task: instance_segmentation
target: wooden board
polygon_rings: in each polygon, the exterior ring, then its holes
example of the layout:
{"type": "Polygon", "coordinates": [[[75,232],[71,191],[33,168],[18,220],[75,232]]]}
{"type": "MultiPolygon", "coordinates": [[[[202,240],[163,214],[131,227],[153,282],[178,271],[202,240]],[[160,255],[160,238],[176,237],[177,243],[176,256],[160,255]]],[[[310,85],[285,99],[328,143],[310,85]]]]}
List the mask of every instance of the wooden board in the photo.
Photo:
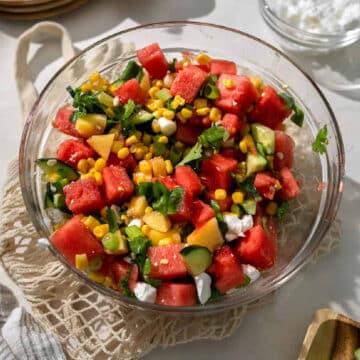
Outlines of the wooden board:
{"type": "Polygon", "coordinates": [[[4,18],[12,20],[38,20],[50,18],[68,12],[72,11],[85,4],[89,0],[72,0],[70,3],[47,10],[31,13],[11,13],[3,11],[0,11],[0,18],[4,18]]]}
{"type": "Polygon", "coordinates": [[[72,2],[74,0],[55,0],[57,1],[52,1],[36,5],[22,6],[3,6],[0,2],[0,12],[15,13],[36,13],[53,9],[62,6],[66,5],[72,2]]]}
{"type": "Polygon", "coordinates": [[[360,323],[359,323],[332,310],[328,309],[321,309],[316,312],[312,322],[308,328],[298,360],[354,360],[354,351],[360,347],[360,323]]]}

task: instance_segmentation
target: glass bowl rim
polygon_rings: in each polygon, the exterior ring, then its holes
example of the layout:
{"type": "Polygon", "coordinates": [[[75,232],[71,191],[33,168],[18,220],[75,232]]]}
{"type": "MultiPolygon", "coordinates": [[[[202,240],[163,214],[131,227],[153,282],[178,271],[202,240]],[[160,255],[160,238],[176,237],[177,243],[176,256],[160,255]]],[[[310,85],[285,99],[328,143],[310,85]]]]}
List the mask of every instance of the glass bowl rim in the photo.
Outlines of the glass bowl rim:
{"type": "MultiPolygon", "coordinates": [[[[28,137],[31,123],[34,117],[38,106],[42,98],[50,86],[56,79],[71,63],[76,61],[88,51],[107,41],[120,36],[129,32],[155,27],[192,26],[199,27],[203,26],[231,32],[248,38],[269,48],[285,59],[291,64],[308,80],[322,100],[328,112],[334,127],[336,138],[337,149],[339,157],[339,168],[337,174],[338,186],[341,183],[344,175],[344,147],[338,123],[329,103],[320,89],[307,73],[289,57],[277,48],[263,40],[255,36],[234,28],[206,22],[180,20],[178,21],[167,21],[150,23],[132,27],[109,35],[91,44],[81,51],[71,59],[63,64],[53,75],[48,81],[40,93],[27,117],[22,133],[19,154],[19,169],[21,190],[26,208],[33,224],[40,236],[41,234],[41,228],[37,221],[33,221],[33,216],[30,216],[31,212],[31,200],[27,190],[25,181],[26,173],[22,170],[25,153],[26,141],[28,137]]],[[[245,305],[258,300],[271,293],[293,277],[310,260],[310,256],[316,249],[331,225],[331,222],[327,221],[321,233],[309,243],[306,249],[308,252],[307,256],[299,259],[299,254],[295,255],[291,262],[284,267],[282,274],[277,277],[276,281],[272,280],[264,286],[264,290],[251,297],[244,292],[242,297],[235,297],[226,303],[220,301],[202,306],[198,305],[194,306],[178,307],[163,305],[153,304],[121,295],[118,291],[105,287],[91,280],[82,272],[78,270],[66,260],[64,256],[50,243],[49,249],[72,273],[76,273],[85,283],[102,294],[110,297],[141,310],[169,313],[174,313],[184,315],[199,315],[207,313],[213,313],[245,305]]],[[[333,219],[337,212],[341,198],[341,192],[337,192],[332,200],[330,208],[333,212],[333,219]]]]}

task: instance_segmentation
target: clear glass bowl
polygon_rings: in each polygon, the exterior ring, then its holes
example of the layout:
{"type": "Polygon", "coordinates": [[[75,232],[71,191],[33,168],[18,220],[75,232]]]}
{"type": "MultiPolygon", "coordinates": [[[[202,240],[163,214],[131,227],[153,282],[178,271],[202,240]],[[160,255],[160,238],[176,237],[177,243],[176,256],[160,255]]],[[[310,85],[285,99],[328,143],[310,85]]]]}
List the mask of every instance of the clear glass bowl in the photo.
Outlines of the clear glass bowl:
{"type": "Polygon", "coordinates": [[[302,130],[288,122],[288,128],[296,142],[295,168],[297,176],[302,181],[302,192],[300,197],[291,203],[291,214],[280,227],[278,261],[272,269],[263,273],[260,279],[247,288],[236,290],[214,303],[204,306],[177,308],[146,303],[122,296],[119,292],[104,287],[88,279],[85,274],[71,266],[61,254],[51,245],[50,249],[54,255],[83,281],[98,291],[140,309],[170,312],[174,314],[199,314],[213,312],[252,302],[272,292],[287,281],[302,268],[319,245],[335,217],[341,196],[342,180],[344,173],[344,153],[342,140],[336,120],[328,102],[314,82],[295,64],[285,55],[260,39],[236,30],[211,24],[191,22],[173,22],[144,25],[114,34],[92,45],[62,67],[47,84],[34,106],[25,124],[20,151],[20,177],[23,196],[30,217],[41,237],[49,237],[51,230],[50,214],[43,208],[44,184],[40,172],[35,165],[35,160],[40,157],[55,156],[57,144],[65,137],[50,126],[58,107],[70,100],[65,86],[78,87],[96,69],[113,80],[126,62],[136,57],[136,50],[157,40],[169,60],[184,51],[197,52],[207,52],[213,57],[233,60],[237,63],[241,72],[262,77],[265,82],[279,89],[286,83],[289,91],[304,111],[306,120],[302,130]],[[326,124],[328,128],[329,142],[326,155],[320,156],[311,150],[311,144],[318,130],[326,124]]]}
{"type": "Polygon", "coordinates": [[[325,34],[318,34],[300,29],[280,18],[273,10],[273,0],[259,0],[259,5],[261,14],[268,25],[272,29],[279,39],[281,44],[287,49],[294,51],[310,50],[314,52],[320,52],[332,50],[350,45],[360,39],[360,28],[358,28],[344,32],[340,32],[325,34]]]}

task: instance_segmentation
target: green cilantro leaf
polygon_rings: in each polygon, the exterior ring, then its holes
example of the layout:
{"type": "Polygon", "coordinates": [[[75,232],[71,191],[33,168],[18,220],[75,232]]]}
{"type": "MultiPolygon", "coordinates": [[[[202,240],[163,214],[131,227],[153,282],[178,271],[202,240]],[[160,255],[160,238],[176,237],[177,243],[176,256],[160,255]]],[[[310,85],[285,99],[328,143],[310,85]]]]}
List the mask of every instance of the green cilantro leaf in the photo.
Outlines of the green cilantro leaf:
{"type": "Polygon", "coordinates": [[[162,286],[162,281],[158,279],[150,278],[148,276],[144,276],[144,281],[149,284],[156,288],[158,288],[162,286]]]}
{"type": "Polygon", "coordinates": [[[184,189],[181,187],[177,187],[171,191],[168,199],[167,214],[176,214],[183,201],[184,197],[184,189]]]}
{"type": "Polygon", "coordinates": [[[288,213],[289,209],[289,205],[288,201],[282,201],[278,206],[276,213],[276,216],[280,219],[282,218],[288,213]]]}
{"type": "Polygon", "coordinates": [[[151,260],[148,258],[146,258],[143,269],[143,275],[145,276],[149,274],[151,270],[151,260]]]}
{"type": "Polygon", "coordinates": [[[326,146],[328,143],[328,134],[327,127],[325,124],[324,127],[319,130],[315,139],[313,143],[312,144],[312,148],[314,152],[316,152],[320,154],[324,154],[326,151],[326,146]]]}
{"type": "Polygon", "coordinates": [[[120,77],[116,82],[120,82],[120,84],[124,82],[133,78],[135,78],[140,82],[142,77],[143,71],[142,67],[139,65],[134,61],[129,61],[127,64],[120,77]]]}
{"type": "Polygon", "coordinates": [[[128,271],[125,277],[119,280],[119,284],[122,290],[122,294],[125,296],[130,297],[135,297],[135,294],[130,290],[129,285],[129,281],[133,267],[131,267],[128,271]]]}
{"type": "Polygon", "coordinates": [[[176,67],[175,67],[177,59],[176,58],[172,58],[174,59],[169,63],[169,69],[170,73],[175,73],[176,71],[176,67]]]}
{"type": "Polygon", "coordinates": [[[287,93],[283,92],[284,93],[279,93],[278,96],[285,101],[286,105],[286,109],[289,110],[294,108],[295,104],[293,97],[287,93]]]}
{"type": "Polygon", "coordinates": [[[109,207],[107,209],[107,220],[109,225],[109,229],[111,233],[113,233],[120,229],[119,228],[117,221],[117,218],[115,213],[114,210],[109,207]]]}
{"type": "Polygon", "coordinates": [[[211,200],[210,202],[210,206],[212,207],[215,212],[219,227],[222,233],[224,234],[227,232],[228,228],[228,227],[225,221],[224,220],[223,214],[221,212],[219,204],[214,200],[211,200]]]}
{"type": "Polygon", "coordinates": [[[228,132],[224,127],[220,126],[213,126],[203,131],[199,138],[199,140],[202,144],[202,145],[206,147],[210,147],[214,149],[218,149],[222,146],[222,141],[226,141],[229,136],[228,132]]]}
{"type": "Polygon", "coordinates": [[[212,286],[211,289],[211,295],[207,302],[207,303],[211,303],[215,301],[224,295],[222,294],[221,294],[219,290],[214,286],[212,286]]]}
{"type": "Polygon", "coordinates": [[[190,150],[186,156],[184,157],[180,163],[178,163],[178,166],[183,165],[202,158],[203,146],[202,146],[201,142],[198,141],[190,150]]]}
{"type": "Polygon", "coordinates": [[[302,127],[304,119],[304,111],[297,106],[292,96],[287,93],[279,93],[278,96],[285,101],[286,105],[286,109],[290,110],[290,108],[294,112],[290,119],[294,122],[297,126],[302,127]]]}

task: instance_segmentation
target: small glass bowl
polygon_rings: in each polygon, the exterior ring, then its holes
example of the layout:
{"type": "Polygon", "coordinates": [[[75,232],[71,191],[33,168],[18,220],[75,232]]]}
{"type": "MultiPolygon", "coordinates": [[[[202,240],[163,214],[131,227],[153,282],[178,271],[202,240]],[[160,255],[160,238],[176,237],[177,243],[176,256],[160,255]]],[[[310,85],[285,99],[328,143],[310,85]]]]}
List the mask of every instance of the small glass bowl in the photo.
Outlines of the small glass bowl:
{"type": "Polygon", "coordinates": [[[114,34],[90,46],[64,65],[52,78],[45,87],[36,102],[26,122],[23,132],[19,156],[20,162],[19,170],[22,193],[27,210],[40,237],[49,237],[52,231],[49,212],[44,208],[44,180],[34,161],[39,158],[54,156],[58,145],[65,137],[50,125],[58,108],[71,100],[66,90],[66,86],[79,87],[95,69],[112,80],[117,78],[121,70],[128,61],[136,58],[136,51],[153,42],[157,41],[169,60],[180,56],[184,52],[207,52],[211,57],[232,60],[238,64],[239,72],[248,75],[260,76],[268,84],[283,92],[285,87],[305,113],[305,121],[301,130],[289,120],[285,122],[296,143],[294,172],[301,182],[302,194],[290,204],[291,214],[280,225],[277,262],[273,268],[263,273],[259,279],[249,286],[234,291],[208,305],[176,308],[143,302],[122,295],[117,291],[102,286],[89,279],[86,274],[73,267],[58,250],[50,244],[50,250],[57,258],[83,281],[97,291],[136,308],[148,311],[158,311],[170,313],[174,315],[189,315],[206,314],[253,302],[272,292],[287,281],[307,263],[319,245],[336,215],[342,192],[342,179],[344,175],[344,150],[341,136],[337,122],[328,102],[316,84],[294,63],[288,57],[272,46],[253,36],[237,30],[216,25],[192,22],[169,22],[140,26],[114,34]],[[318,131],[326,125],[328,129],[329,141],[326,154],[320,156],[312,151],[311,145],[318,131]]]}
{"type": "Polygon", "coordinates": [[[295,51],[309,50],[319,52],[325,52],[347,46],[355,42],[360,39],[360,28],[358,28],[344,32],[324,34],[320,34],[307,31],[298,28],[279,17],[271,8],[271,0],[259,0],[260,12],[265,21],[277,36],[282,46],[288,50],[295,51]]]}

